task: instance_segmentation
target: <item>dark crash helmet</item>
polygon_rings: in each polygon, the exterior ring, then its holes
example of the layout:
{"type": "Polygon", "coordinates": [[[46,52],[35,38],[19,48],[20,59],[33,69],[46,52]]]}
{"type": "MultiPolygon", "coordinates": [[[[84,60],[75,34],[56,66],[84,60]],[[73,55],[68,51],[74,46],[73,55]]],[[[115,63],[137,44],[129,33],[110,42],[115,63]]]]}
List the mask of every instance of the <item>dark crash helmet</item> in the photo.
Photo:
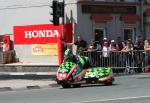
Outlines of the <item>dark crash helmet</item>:
{"type": "Polygon", "coordinates": [[[73,58],[73,54],[71,50],[69,49],[67,49],[64,54],[65,58],[69,58],[72,59],[73,58]]]}

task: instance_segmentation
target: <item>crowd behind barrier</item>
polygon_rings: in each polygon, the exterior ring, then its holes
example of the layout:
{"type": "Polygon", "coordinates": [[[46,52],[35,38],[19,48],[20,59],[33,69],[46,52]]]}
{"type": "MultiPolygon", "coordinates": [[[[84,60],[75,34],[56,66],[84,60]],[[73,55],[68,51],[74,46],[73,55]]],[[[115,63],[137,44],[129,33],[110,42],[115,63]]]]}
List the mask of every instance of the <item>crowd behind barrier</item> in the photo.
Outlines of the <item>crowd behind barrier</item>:
{"type": "Polygon", "coordinates": [[[85,56],[89,57],[91,63],[93,67],[110,67],[114,69],[122,69],[127,70],[125,69],[130,68],[134,69],[135,72],[142,72],[143,68],[149,66],[150,66],[150,51],[138,50],[139,51],[135,50],[132,50],[134,51],[124,52],[120,51],[116,51],[110,52],[108,57],[104,57],[102,51],[85,51],[81,53],[81,56],[85,56]]]}
{"type": "Polygon", "coordinates": [[[92,41],[88,44],[83,42],[87,42],[80,37],[81,36],[77,36],[77,44],[76,42],[74,43],[77,47],[76,55],[86,56],[89,57],[91,64],[95,67],[99,66],[100,67],[108,67],[108,66],[118,70],[122,69],[127,70],[127,68],[132,69],[136,72],[140,72],[146,67],[150,68],[150,39],[145,39],[140,35],[139,34],[136,38],[136,39],[134,42],[131,38],[125,39],[127,40],[122,40],[122,39],[119,35],[118,37],[113,39],[114,40],[109,40],[109,39],[105,37],[103,38],[97,38],[94,40],[90,40],[92,41]],[[86,44],[86,46],[84,45],[82,44],[86,44]]]}

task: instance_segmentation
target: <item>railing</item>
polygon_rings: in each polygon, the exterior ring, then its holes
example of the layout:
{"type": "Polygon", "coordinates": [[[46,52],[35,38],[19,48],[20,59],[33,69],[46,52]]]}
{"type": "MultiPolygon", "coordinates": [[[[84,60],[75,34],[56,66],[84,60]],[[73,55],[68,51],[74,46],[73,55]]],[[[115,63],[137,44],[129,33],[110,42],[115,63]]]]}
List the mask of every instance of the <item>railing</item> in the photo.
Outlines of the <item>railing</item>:
{"type": "Polygon", "coordinates": [[[144,67],[149,66],[150,66],[150,51],[132,51],[128,52],[116,51],[111,52],[111,50],[108,54],[108,57],[104,57],[102,51],[85,51],[81,53],[81,56],[85,56],[89,57],[89,59],[91,63],[95,68],[97,66],[102,67],[106,67],[108,66],[115,69],[131,68],[135,68],[133,69],[138,72],[139,71],[143,69],[144,67]]]}

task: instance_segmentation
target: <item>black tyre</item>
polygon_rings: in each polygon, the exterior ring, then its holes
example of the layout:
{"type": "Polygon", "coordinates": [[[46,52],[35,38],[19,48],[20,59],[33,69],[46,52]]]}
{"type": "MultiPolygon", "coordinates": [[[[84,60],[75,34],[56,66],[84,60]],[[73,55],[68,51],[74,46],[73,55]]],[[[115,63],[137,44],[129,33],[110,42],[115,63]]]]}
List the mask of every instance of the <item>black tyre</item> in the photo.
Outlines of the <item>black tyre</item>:
{"type": "Polygon", "coordinates": [[[113,85],[113,82],[107,82],[103,84],[106,86],[113,85]]]}
{"type": "Polygon", "coordinates": [[[63,88],[70,88],[71,86],[71,85],[67,83],[63,83],[61,84],[63,88]]]}
{"type": "Polygon", "coordinates": [[[73,87],[77,88],[81,86],[81,84],[73,84],[73,87]]]}

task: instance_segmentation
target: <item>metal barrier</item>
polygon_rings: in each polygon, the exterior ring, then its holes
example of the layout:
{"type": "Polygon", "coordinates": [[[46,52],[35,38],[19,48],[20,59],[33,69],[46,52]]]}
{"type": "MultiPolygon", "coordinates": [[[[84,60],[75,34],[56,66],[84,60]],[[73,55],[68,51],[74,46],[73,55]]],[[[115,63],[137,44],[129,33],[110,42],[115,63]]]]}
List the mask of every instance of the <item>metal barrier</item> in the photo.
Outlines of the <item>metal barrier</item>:
{"type": "Polygon", "coordinates": [[[102,51],[85,51],[81,53],[81,56],[85,56],[89,57],[89,59],[91,63],[95,68],[96,66],[103,67],[107,67],[107,66],[111,67],[115,69],[132,68],[134,68],[135,72],[140,72],[144,67],[149,66],[150,66],[150,50],[149,52],[143,51],[132,51],[128,52],[116,51],[111,51],[108,53],[108,57],[104,57],[102,51]]]}

